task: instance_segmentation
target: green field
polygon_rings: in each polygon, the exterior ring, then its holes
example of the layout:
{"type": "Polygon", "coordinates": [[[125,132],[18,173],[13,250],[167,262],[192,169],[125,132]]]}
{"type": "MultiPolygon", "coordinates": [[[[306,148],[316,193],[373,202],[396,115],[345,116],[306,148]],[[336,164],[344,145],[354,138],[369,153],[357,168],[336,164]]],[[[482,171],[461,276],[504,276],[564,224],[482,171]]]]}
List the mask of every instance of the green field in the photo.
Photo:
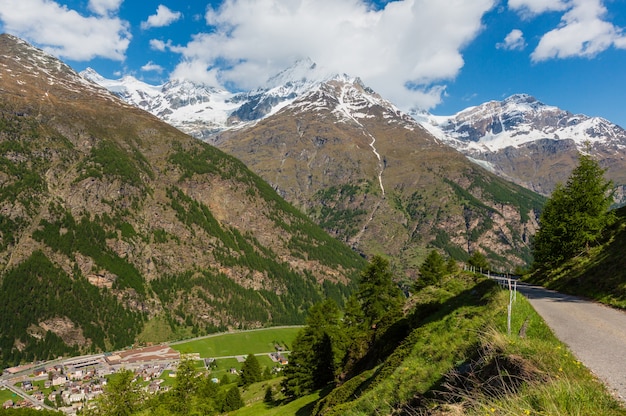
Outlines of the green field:
{"type": "Polygon", "coordinates": [[[291,346],[294,339],[302,327],[298,326],[289,327],[269,328],[231,333],[220,334],[186,342],[172,344],[171,347],[182,354],[199,353],[201,358],[208,358],[238,356],[252,354],[269,353],[275,351],[275,343],[284,346],[288,350],[291,346]]]}
{"type": "Polygon", "coordinates": [[[0,389],[0,407],[5,401],[10,400],[17,401],[21,399],[21,398],[11,391],[3,388],[4,389],[0,389]]]}

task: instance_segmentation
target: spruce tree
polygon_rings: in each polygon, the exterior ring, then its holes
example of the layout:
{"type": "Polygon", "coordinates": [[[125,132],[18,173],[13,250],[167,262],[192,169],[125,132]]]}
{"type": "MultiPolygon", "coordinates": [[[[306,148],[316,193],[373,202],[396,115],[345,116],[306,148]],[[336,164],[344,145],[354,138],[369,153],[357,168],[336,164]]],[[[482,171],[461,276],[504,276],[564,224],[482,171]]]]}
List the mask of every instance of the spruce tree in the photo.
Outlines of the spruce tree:
{"type": "Polygon", "coordinates": [[[558,185],[545,205],[540,220],[540,228],[535,237],[533,252],[535,260],[535,266],[555,266],[580,254],[596,243],[605,229],[614,219],[613,213],[609,211],[613,199],[611,191],[613,183],[604,179],[604,171],[591,156],[584,154],[579,154],[579,163],[570,176],[565,186],[558,185]]]}
{"type": "Polygon", "coordinates": [[[177,369],[174,387],[168,397],[170,401],[169,407],[172,412],[183,415],[188,414],[190,410],[191,406],[190,398],[196,393],[198,385],[198,381],[196,378],[196,369],[193,361],[189,359],[183,359],[179,364],[177,369]]]}
{"type": "Polygon", "coordinates": [[[272,387],[273,386],[268,385],[266,388],[265,394],[264,397],[264,403],[268,404],[272,404],[274,401],[274,393],[272,387]]]}
{"type": "Polygon", "coordinates": [[[479,271],[485,271],[489,270],[490,266],[484,254],[476,249],[472,254],[468,260],[468,265],[475,267],[479,271]]]}
{"type": "Polygon", "coordinates": [[[368,328],[375,328],[384,321],[387,323],[394,321],[401,313],[404,300],[403,293],[393,280],[393,276],[390,270],[389,261],[378,255],[373,257],[370,263],[362,273],[357,292],[357,298],[361,305],[368,328]]]}
{"type": "Polygon", "coordinates": [[[417,287],[424,287],[430,285],[435,285],[441,282],[446,272],[446,265],[444,259],[437,250],[432,250],[420,267],[420,277],[417,283],[417,287]]]}
{"type": "Polygon", "coordinates": [[[239,385],[246,387],[261,380],[262,377],[260,365],[257,358],[253,354],[249,354],[245,360],[242,366],[242,372],[239,385]]]}
{"type": "Polygon", "coordinates": [[[293,342],[288,364],[284,369],[283,373],[285,377],[282,384],[286,397],[300,397],[305,395],[314,390],[314,382],[313,377],[314,365],[313,361],[314,351],[314,342],[312,341],[310,333],[306,332],[306,326],[303,330],[299,331],[293,342]]]}
{"type": "Polygon", "coordinates": [[[245,404],[242,398],[238,386],[234,386],[229,389],[224,398],[224,401],[222,405],[222,412],[228,412],[236,410],[244,406],[245,404]]]}
{"type": "Polygon", "coordinates": [[[349,365],[353,363],[364,356],[369,345],[369,333],[370,329],[367,325],[363,311],[357,297],[353,294],[347,299],[344,309],[344,314],[341,326],[344,334],[349,345],[347,345],[346,357],[344,357],[344,363],[349,365]]]}
{"type": "Polygon", "coordinates": [[[314,305],[309,309],[305,327],[299,332],[293,343],[288,365],[285,367],[283,387],[287,396],[294,397],[299,397],[317,389],[322,388],[334,381],[336,371],[345,353],[345,334],[341,331],[340,318],[340,310],[335,302],[331,298],[325,301],[314,305]]]}
{"type": "Polygon", "coordinates": [[[133,382],[134,378],[134,373],[129,370],[122,370],[110,378],[104,389],[104,393],[98,397],[95,407],[88,409],[87,414],[91,416],[130,416],[136,411],[144,400],[144,395],[138,383],[133,382]]]}
{"type": "Polygon", "coordinates": [[[262,375],[262,380],[270,380],[272,377],[272,373],[269,367],[270,366],[265,366],[262,375]]]}

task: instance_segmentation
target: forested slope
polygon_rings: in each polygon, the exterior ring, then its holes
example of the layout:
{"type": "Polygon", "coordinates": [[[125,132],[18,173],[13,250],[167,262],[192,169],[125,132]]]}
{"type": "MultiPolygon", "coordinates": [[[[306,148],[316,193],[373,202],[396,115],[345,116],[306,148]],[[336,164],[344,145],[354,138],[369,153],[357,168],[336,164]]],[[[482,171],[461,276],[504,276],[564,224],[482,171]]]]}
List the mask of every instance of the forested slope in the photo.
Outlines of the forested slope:
{"type": "Polygon", "coordinates": [[[10,35],[1,35],[0,44],[0,262],[0,367],[79,352],[111,350],[126,347],[140,338],[145,342],[158,342],[228,329],[302,323],[309,306],[328,296],[342,302],[365,260],[330,236],[282,198],[239,160],[184,134],[147,113],[127,105],[103,89],[87,82],[62,62],[10,35]]]}

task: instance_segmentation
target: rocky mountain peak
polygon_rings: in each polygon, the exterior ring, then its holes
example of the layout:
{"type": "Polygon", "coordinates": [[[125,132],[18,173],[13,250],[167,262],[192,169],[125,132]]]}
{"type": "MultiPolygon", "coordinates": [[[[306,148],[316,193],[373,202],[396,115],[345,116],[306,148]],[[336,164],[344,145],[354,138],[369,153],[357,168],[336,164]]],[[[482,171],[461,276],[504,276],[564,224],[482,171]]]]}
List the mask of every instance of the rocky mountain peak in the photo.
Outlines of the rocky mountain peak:
{"type": "Polygon", "coordinates": [[[477,153],[485,151],[496,151],[510,147],[518,147],[541,139],[564,140],[573,140],[581,151],[589,142],[594,143],[599,142],[614,143],[626,134],[620,127],[601,118],[572,113],[557,107],[547,105],[526,94],[517,94],[500,101],[492,101],[463,110],[453,116],[445,117],[421,117],[421,121],[433,125],[441,131],[438,135],[454,147],[460,150],[477,153]]]}
{"type": "Polygon", "coordinates": [[[270,89],[286,85],[311,83],[318,82],[327,77],[328,73],[309,58],[306,58],[297,60],[294,64],[268,79],[263,88],[264,89],[270,89]]]}
{"type": "Polygon", "coordinates": [[[624,155],[626,151],[626,131],[619,126],[599,117],[590,117],[583,114],[575,114],[557,107],[548,105],[527,94],[517,94],[500,101],[492,101],[463,110],[452,116],[433,116],[426,113],[415,114],[415,118],[426,128],[449,145],[465,154],[478,164],[539,193],[549,195],[557,183],[565,181],[577,162],[577,152],[591,152],[607,170],[607,175],[621,188],[626,181],[624,155]]]}
{"type": "Polygon", "coordinates": [[[58,93],[67,97],[71,96],[78,98],[80,94],[98,96],[115,101],[117,105],[124,105],[122,101],[116,100],[112,94],[106,89],[86,80],[65,63],[44,51],[31,45],[23,40],[8,34],[1,34],[0,39],[0,64],[4,69],[0,74],[0,81],[4,77],[8,87],[14,87],[16,81],[25,92],[38,89],[45,91],[44,96],[39,98],[43,100],[48,99],[48,93],[58,93]]]}

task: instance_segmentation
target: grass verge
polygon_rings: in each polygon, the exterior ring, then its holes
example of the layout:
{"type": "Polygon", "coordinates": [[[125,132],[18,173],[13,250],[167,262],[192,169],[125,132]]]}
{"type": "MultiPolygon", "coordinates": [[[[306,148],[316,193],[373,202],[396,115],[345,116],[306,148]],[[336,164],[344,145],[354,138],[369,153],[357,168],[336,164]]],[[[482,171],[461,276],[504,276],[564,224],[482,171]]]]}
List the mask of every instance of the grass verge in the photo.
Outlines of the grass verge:
{"type": "Polygon", "coordinates": [[[462,389],[458,383],[449,388],[449,403],[455,403],[463,408],[463,414],[478,415],[626,415],[626,409],[610,394],[602,383],[589,372],[556,337],[524,297],[519,296],[513,306],[512,327],[516,329],[511,336],[506,335],[506,320],[500,315],[495,326],[488,329],[480,337],[479,355],[473,359],[475,373],[483,371],[487,377],[480,378],[465,376],[460,378],[465,382],[462,389]],[[497,363],[497,371],[485,371],[492,363],[497,363]],[[519,333],[522,327],[526,327],[525,334],[519,333]]]}

